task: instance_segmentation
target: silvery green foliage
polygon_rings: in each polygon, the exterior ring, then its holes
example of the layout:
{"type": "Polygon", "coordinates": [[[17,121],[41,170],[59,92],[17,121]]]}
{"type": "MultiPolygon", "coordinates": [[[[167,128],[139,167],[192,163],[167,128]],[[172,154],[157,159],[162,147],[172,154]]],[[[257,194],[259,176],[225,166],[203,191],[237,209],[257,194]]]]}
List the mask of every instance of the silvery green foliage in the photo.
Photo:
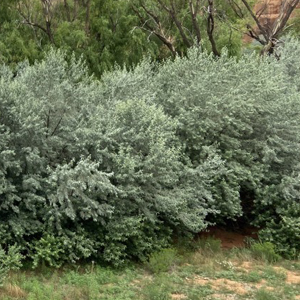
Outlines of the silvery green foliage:
{"type": "MultiPolygon", "coordinates": [[[[77,223],[83,220],[91,220],[97,223],[103,223],[105,217],[109,218],[113,211],[113,207],[106,201],[107,194],[116,194],[117,189],[110,181],[111,174],[101,171],[99,167],[99,162],[92,161],[89,156],[89,148],[84,146],[92,141],[85,140],[78,142],[96,104],[97,86],[87,75],[83,62],[72,60],[68,65],[62,53],[51,51],[44,62],[30,66],[25,63],[20,65],[14,77],[3,66],[0,81],[1,115],[0,167],[1,193],[0,214],[1,220],[5,226],[1,232],[5,239],[1,239],[5,244],[16,240],[26,250],[27,246],[26,241],[32,241],[32,237],[37,238],[47,231],[66,238],[68,226],[78,227],[77,223]]],[[[75,243],[69,250],[69,254],[86,251],[77,249],[86,246],[83,244],[75,243]]],[[[74,254],[78,259],[82,257],[74,254]]]]}
{"type": "MultiPolygon", "coordinates": [[[[207,202],[200,201],[202,207],[209,207],[212,211],[206,211],[209,220],[220,222],[229,218],[235,219],[245,213],[249,221],[261,226],[268,224],[270,218],[283,225],[282,217],[290,210],[285,208],[300,202],[299,185],[295,179],[299,176],[300,117],[299,84],[299,42],[287,37],[280,50],[280,60],[260,57],[254,54],[247,54],[238,59],[229,57],[224,50],[220,58],[216,58],[195,48],[189,50],[187,57],[167,61],[159,66],[141,65],[145,70],[137,69],[138,83],[131,89],[120,84],[121,80],[116,80],[111,86],[106,85],[106,93],[118,99],[126,96],[145,95],[145,99],[163,107],[165,113],[176,121],[176,134],[183,154],[182,159],[185,169],[183,180],[186,190],[190,190],[198,200],[206,195],[207,202]],[[196,177],[197,171],[207,165],[212,167],[205,170],[206,180],[196,177]],[[193,182],[186,179],[187,174],[193,174],[193,182]],[[219,169],[212,165],[213,160],[218,160],[219,169]],[[199,190],[201,195],[197,197],[199,190]]],[[[119,71],[108,75],[112,78],[121,76],[119,71]]],[[[128,73],[128,78],[134,78],[134,71],[128,73]]],[[[105,76],[103,83],[109,82],[105,76]]]]}
{"type": "MultiPolygon", "coordinates": [[[[63,53],[51,50],[44,61],[31,66],[25,62],[19,66],[14,76],[7,68],[2,67],[0,84],[1,110],[5,116],[1,119],[0,166],[1,189],[0,218],[4,221],[0,233],[5,244],[16,242],[34,259],[34,265],[43,262],[56,266],[92,255],[117,264],[131,257],[143,257],[154,249],[167,246],[173,228],[198,231],[206,227],[205,217],[211,210],[209,203],[213,201],[210,192],[205,189],[211,176],[205,173],[205,167],[189,173],[181,161],[182,153],[176,134],[177,122],[165,114],[162,108],[141,92],[136,94],[136,87],[140,85],[144,67],[152,68],[148,61],[132,72],[119,71],[124,81],[106,79],[111,89],[114,82],[128,88],[128,94],[123,97],[110,96],[104,83],[100,84],[89,77],[82,62],[73,60],[68,64],[63,53]],[[197,198],[190,186],[185,187],[184,179],[193,182],[193,176],[203,179],[202,190],[197,191],[197,198]]],[[[216,160],[214,169],[222,162],[216,160]]]]}
{"type": "Polygon", "coordinates": [[[121,101],[125,99],[142,99],[152,102],[155,97],[155,92],[151,87],[153,82],[153,78],[156,72],[156,65],[146,58],[138,64],[134,69],[127,69],[117,66],[113,72],[107,72],[102,75],[101,80],[101,87],[100,92],[105,101],[109,104],[116,101],[121,101]]]}
{"type": "MultiPolygon", "coordinates": [[[[86,149],[82,148],[80,144],[76,144],[76,130],[83,124],[89,115],[87,107],[83,103],[94,103],[96,87],[85,74],[86,70],[81,66],[81,62],[72,61],[68,66],[62,54],[51,51],[46,60],[39,64],[32,66],[21,64],[15,78],[8,79],[4,74],[1,79],[0,97],[4,100],[2,103],[7,113],[1,121],[6,128],[6,134],[10,135],[8,150],[2,151],[2,154],[14,156],[16,166],[12,170],[5,157],[6,165],[10,167],[6,177],[12,186],[11,190],[15,194],[7,196],[8,200],[1,203],[2,208],[0,214],[3,213],[16,237],[21,238],[25,235],[35,234],[42,231],[45,224],[44,220],[48,216],[50,207],[54,207],[54,196],[50,194],[60,191],[64,194],[60,199],[67,197],[66,189],[72,190],[76,197],[82,197],[85,190],[90,188],[90,181],[99,180],[99,176],[103,179],[108,189],[112,188],[110,183],[105,178],[105,174],[91,174],[96,167],[92,165],[89,170],[84,169],[85,174],[80,186],[74,177],[65,184],[69,185],[64,189],[60,183],[61,178],[57,179],[56,185],[53,183],[55,175],[62,177],[63,170],[67,175],[68,169],[63,166],[74,160],[77,166],[69,177],[83,176],[80,172],[83,163],[80,156],[86,154],[86,149]]],[[[90,202],[85,198],[86,217],[96,214],[94,203],[90,202]]],[[[65,213],[70,210],[70,206],[65,206],[61,212],[65,213]]]]}
{"type": "MultiPolygon", "coordinates": [[[[289,161],[292,154],[294,159],[299,156],[296,150],[299,146],[299,132],[297,123],[299,107],[298,95],[287,85],[285,74],[279,71],[275,61],[271,59],[264,59],[251,55],[242,57],[238,62],[235,58],[229,58],[224,52],[220,59],[216,59],[193,48],[189,53],[188,58],[179,58],[174,62],[168,62],[160,68],[156,80],[159,93],[156,100],[163,105],[167,113],[173,116],[179,121],[178,134],[193,165],[197,165],[202,162],[203,145],[214,147],[223,160],[229,171],[226,175],[216,179],[212,194],[218,199],[218,206],[222,216],[233,217],[241,213],[240,207],[240,193],[244,192],[258,194],[266,187],[270,174],[280,165],[282,169],[291,170],[292,166],[289,161]]],[[[274,183],[274,179],[270,178],[269,182],[274,183]]],[[[279,181],[283,174],[278,174],[279,181]]]]}
{"type": "Polygon", "coordinates": [[[299,77],[300,67],[299,63],[300,59],[296,54],[300,49],[300,45],[297,39],[293,38],[293,37],[288,35],[288,36],[282,38],[278,46],[277,52],[280,59],[278,62],[278,66],[280,70],[284,72],[287,79],[286,85],[288,82],[291,84],[291,88],[296,88],[299,92],[300,86],[300,79],[299,77]]]}
{"type": "MultiPolygon", "coordinates": [[[[284,62],[247,54],[238,60],[230,57],[225,52],[217,59],[197,49],[190,49],[187,57],[155,65],[146,60],[133,70],[118,69],[114,72],[105,74],[101,83],[88,76],[83,62],[73,59],[68,64],[62,52],[50,51],[44,61],[31,66],[24,62],[13,75],[5,66],[0,69],[0,203],[0,230],[1,244],[5,246],[17,243],[37,264],[43,262],[56,266],[92,256],[117,265],[131,258],[144,259],[150,252],[167,246],[174,232],[197,232],[214,222],[223,222],[229,219],[236,219],[244,213],[259,225],[270,225],[271,231],[278,225],[285,232],[288,225],[296,223],[297,219],[286,215],[299,200],[299,120],[300,104],[296,78],[297,68],[291,73],[284,62]],[[268,218],[273,218],[275,223],[268,223],[268,218]]],[[[282,49],[281,57],[288,50],[282,49]]]]}
{"type": "Polygon", "coordinates": [[[46,197],[50,207],[48,213],[50,217],[48,221],[54,221],[58,230],[62,230],[61,225],[66,219],[75,220],[86,220],[91,219],[96,222],[100,219],[113,213],[114,207],[103,201],[98,201],[98,197],[102,197],[104,201],[106,195],[110,193],[114,194],[117,193],[117,189],[110,183],[109,174],[99,171],[99,163],[95,163],[88,158],[86,159],[81,159],[75,164],[74,160],[68,164],[60,165],[59,164],[55,170],[50,170],[47,184],[46,197]]]}

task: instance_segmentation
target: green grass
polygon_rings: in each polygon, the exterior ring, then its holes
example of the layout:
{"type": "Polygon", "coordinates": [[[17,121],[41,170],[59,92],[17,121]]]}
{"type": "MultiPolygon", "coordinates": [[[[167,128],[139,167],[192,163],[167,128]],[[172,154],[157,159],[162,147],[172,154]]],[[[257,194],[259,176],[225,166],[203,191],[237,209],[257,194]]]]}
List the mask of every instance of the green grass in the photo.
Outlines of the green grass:
{"type": "Polygon", "coordinates": [[[272,264],[263,257],[259,259],[258,255],[246,249],[235,249],[228,251],[220,251],[218,242],[210,241],[197,241],[195,248],[184,251],[177,251],[169,250],[157,253],[144,265],[136,265],[119,270],[93,265],[70,266],[59,269],[42,268],[35,270],[26,269],[10,273],[3,286],[0,290],[0,300],[133,300],[170,300],[174,299],[201,300],[231,299],[244,300],[293,300],[300,299],[300,282],[289,283],[287,280],[293,275],[296,279],[300,277],[300,262],[281,260],[272,264]]]}

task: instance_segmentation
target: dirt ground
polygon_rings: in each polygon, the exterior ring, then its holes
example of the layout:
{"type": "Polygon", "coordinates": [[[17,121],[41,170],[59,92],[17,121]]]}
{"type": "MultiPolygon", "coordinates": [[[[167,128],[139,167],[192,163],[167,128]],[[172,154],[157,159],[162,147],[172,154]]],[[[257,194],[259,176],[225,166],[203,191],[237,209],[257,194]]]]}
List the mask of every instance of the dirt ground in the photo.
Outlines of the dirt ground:
{"type": "Polygon", "coordinates": [[[253,227],[250,227],[239,232],[231,232],[221,228],[214,227],[210,227],[204,232],[200,233],[200,237],[213,237],[217,239],[221,240],[222,248],[226,249],[239,248],[245,247],[245,240],[247,237],[256,239],[257,235],[258,229],[253,227]]]}

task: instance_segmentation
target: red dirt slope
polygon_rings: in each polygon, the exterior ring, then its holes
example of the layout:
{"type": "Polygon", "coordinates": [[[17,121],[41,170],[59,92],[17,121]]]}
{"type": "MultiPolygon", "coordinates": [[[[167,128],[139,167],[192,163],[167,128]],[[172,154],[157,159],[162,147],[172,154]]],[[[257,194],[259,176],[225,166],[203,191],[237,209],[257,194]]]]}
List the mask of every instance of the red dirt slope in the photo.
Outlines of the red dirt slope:
{"type": "Polygon", "coordinates": [[[226,249],[230,249],[236,247],[236,248],[240,248],[245,247],[245,240],[247,237],[252,238],[257,238],[257,233],[258,229],[256,228],[248,228],[240,232],[236,232],[228,231],[222,228],[215,227],[211,227],[205,232],[200,233],[200,237],[214,237],[221,240],[222,248],[226,249]]]}

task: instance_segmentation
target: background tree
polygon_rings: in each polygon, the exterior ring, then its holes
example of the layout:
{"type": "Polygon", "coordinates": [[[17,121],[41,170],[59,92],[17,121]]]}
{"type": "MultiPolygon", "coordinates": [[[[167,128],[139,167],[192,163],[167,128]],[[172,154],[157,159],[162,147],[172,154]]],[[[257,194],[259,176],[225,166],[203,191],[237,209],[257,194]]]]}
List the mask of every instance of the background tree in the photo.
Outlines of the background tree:
{"type": "Polygon", "coordinates": [[[241,39],[224,20],[229,18],[232,22],[234,15],[230,13],[229,6],[224,5],[222,1],[214,0],[191,0],[187,1],[175,0],[163,0],[155,1],[150,0],[146,1],[138,1],[134,2],[133,9],[140,20],[140,27],[144,29],[148,34],[156,36],[169,50],[173,55],[177,54],[181,55],[186,53],[186,50],[193,45],[201,45],[213,52],[215,56],[220,56],[220,50],[226,45],[231,53],[238,53],[239,49],[237,39],[241,44],[241,39]]]}
{"type": "Polygon", "coordinates": [[[158,53],[156,44],[147,42],[147,36],[143,31],[134,28],[138,21],[127,0],[117,1],[90,0],[82,1],[75,0],[53,1],[47,0],[22,1],[17,0],[4,2],[3,6],[0,32],[3,48],[1,52],[2,61],[13,64],[27,57],[32,63],[34,59],[40,59],[43,55],[43,51],[49,49],[50,46],[67,50],[70,58],[73,51],[78,57],[83,55],[89,64],[90,70],[98,76],[107,70],[111,69],[116,63],[122,65],[133,66],[146,54],[156,57],[158,53]],[[15,44],[20,45],[15,48],[15,44]]]}
{"type": "Polygon", "coordinates": [[[261,51],[262,54],[273,54],[275,49],[284,30],[293,12],[296,8],[300,1],[298,0],[281,0],[279,6],[280,6],[278,15],[275,20],[270,20],[268,14],[268,4],[262,0],[259,7],[254,5],[259,3],[257,3],[246,0],[240,0],[240,3],[231,0],[227,2],[229,2],[231,6],[234,10],[237,16],[241,18],[247,20],[245,24],[247,29],[246,34],[260,43],[263,47],[261,51]],[[243,13],[243,8],[246,8],[246,13],[243,13]]]}
{"type": "Polygon", "coordinates": [[[1,3],[0,22],[0,60],[13,66],[26,58],[32,63],[36,59],[41,59],[46,51],[51,47],[61,48],[67,51],[70,60],[73,51],[78,58],[82,55],[88,63],[90,71],[98,76],[113,68],[116,63],[130,67],[136,65],[144,55],[149,55],[157,61],[177,54],[185,56],[189,47],[200,46],[218,57],[224,46],[230,55],[240,55],[246,46],[244,42],[245,34],[258,41],[263,45],[265,53],[272,53],[275,43],[283,31],[298,1],[283,1],[279,16],[276,21],[266,26],[260,16],[264,9],[254,13],[254,3],[246,0],[191,0],[187,1],[177,0],[149,0],[143,1],[137,0],[131,1],[125,0],[115,1],[93,0],[23,0],[5,0],[1,3]]]}

